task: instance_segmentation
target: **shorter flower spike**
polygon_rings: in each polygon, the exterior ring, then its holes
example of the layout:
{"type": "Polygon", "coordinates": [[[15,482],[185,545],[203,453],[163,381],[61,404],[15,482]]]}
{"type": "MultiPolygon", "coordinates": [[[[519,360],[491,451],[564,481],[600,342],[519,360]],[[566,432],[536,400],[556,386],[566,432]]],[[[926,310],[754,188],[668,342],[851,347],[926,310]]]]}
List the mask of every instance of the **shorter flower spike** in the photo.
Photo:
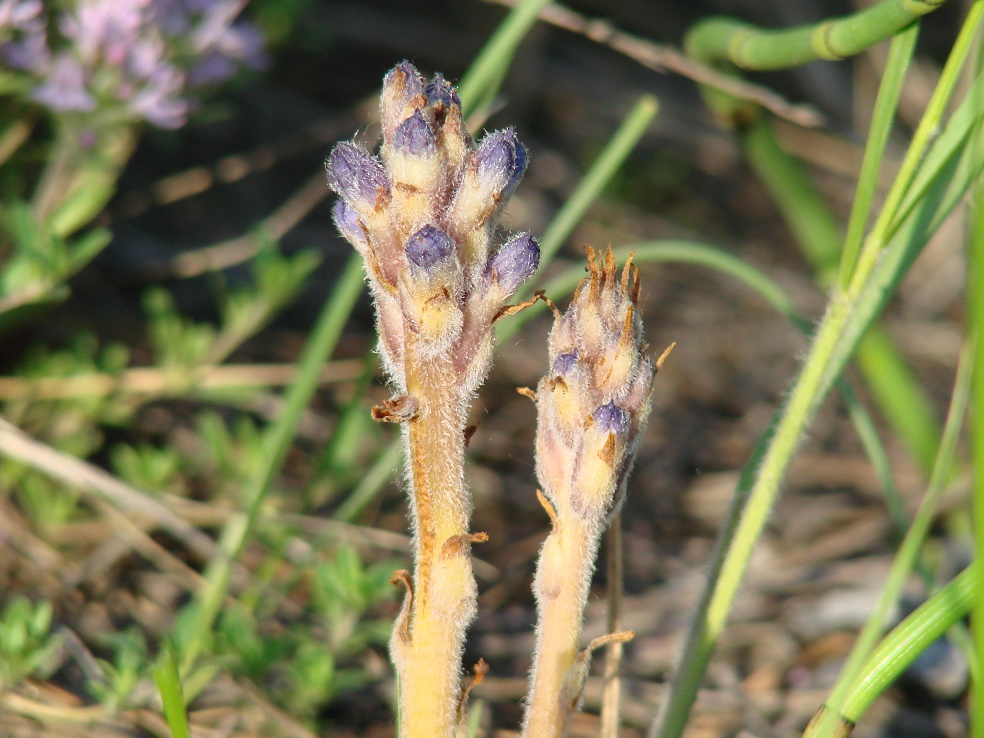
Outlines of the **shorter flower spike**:
{"type": "Polygon", "coordinates": [[[569,720],[579,704],[586,666],[577,658],[583,615],[602,532],[619,502],[650,407],[650,395],[655,366],[648,355],[637,306],[639,294],[637,269],[629,262],[618,276],[611,248],[606,253],[602,264],[594,250],[588,249],[589,278],[582,281],[566,314],[557,313],[549,344],[551,371],[539,382],[536,393],[538,416],[536,444],[537,472],[551,512],[552,528],[542,547],[533,586],[538,608],[537,648],[523,731],[524,738],[560,737],[566,735],[569,720]]]}

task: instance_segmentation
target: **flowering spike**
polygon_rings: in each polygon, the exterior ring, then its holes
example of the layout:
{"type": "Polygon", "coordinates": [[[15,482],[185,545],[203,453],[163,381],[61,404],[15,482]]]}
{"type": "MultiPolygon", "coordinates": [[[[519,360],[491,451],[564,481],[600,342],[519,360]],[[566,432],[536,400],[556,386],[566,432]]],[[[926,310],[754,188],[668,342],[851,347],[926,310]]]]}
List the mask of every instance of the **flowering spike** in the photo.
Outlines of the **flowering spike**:
{"type": "Polygon", "coordinates": [[[377,207],[381,194],[389,191],[389,182],[381,163],[361,147],[351,142],[341,142],[333,148],[326,165],[329,186],[359,211],[371,211],[377,207]]]}
{"type": "Polygon", "coordinates": [[[495,335],[494,322],[505,315],[505,301],[537,268],[540,248],[527,233],[495,249],[496,212],[525,170],[527,156],[512,129],[487,137],[479,151],[464,125],[459,96],[440,74],[427,84],[412,65],[403,61],[386,75],[380,100],[383,140],[378,159],[352,141],[337,144],[327,162],[329,186],[342,197],[332,212],[339,229],[365,258],[367,280],[374,298],[383,364],[397,393],[413,413],[379,412],[379,419],[399,420],[406,448],[414,548],[413,599],[406,599],[401,622],[389,647],[400,681],[400,734],[412,738],[445,738],[457,734],[460,697],[460,662],[466,629],[474,614],[477,596],[469,545],[476,540],[469,529],[471,501],[464,479],[464,451],[469,403],[490,368],[495,335]]]}

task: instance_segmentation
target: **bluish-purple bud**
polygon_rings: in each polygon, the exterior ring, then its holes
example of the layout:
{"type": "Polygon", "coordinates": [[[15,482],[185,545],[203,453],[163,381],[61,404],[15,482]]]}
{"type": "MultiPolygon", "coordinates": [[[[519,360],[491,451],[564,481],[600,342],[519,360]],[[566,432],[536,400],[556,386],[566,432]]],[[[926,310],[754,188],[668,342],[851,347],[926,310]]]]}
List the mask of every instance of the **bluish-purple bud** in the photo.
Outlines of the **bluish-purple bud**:
{"type": "Polygon", "coordinates": [[[555,374],[562,376],[568,373],[577,363],[580,358],[576,349],[571,352],[562,354],[554,361],[553,370],[555,374]]]}
{"type": "Polygon", "coordinates": [[[334,221],[340,232],[354,245],[360,249],[368,244],[368,237],[362,224],[359,220],[357,212],[344,199],[338,199],[333,206],[332,211],[334,221]]]}
{"type": "Polygon", "coordinates": [[[393,148],[401,152],[417,156],[430,156],[435,153],[437,144],[434,130],[422,113],[418,110],[411,116],[402,122],[393,133],[391,144],[393,148]]]}
{"type": "Polygon", "coordinates": [[[329,187],[357,208],[367,208],[375,206],[380,190],[389,190],[389,182],[381,163],[361,147],[351,142],[340,142],[332,151],[326,164],[329,187]]]}
{"type": "Polygon", "coordinates": [[[487,279],[491,280],[493,274],[500,287],[506,294],[511,295],[528,279],[533,275],[539,265],[540,251],[537,241],[531,234],[522,234],[503,245],[489,261],[486,271],[487,279]]]}
{"type": "Polygon", "coordinates": [[[404,59],[386,74],[383,84],[384,91],[396,93],[404,105],[417,95],[424,91],[423,79],[417,69],[408,61],[404,59]]]}
{"type": "Polygon", "coordinates": [[[519,182],[525,172],[527,161],[527,154],[525,149],[516,137],[515,129],[509,128],[486,136],[482,141],[474,155],[478,177],[486,189],[497,192],[502,198],[508,196],[519,182]]]}
{"type": "Polygon", "coordinates": [[[406,247],[406,254],[411,263],[425,270],[429,270],[437,263],[450,257],[455,252],[455,243],[446,233],[430,225],[426,225],[409,238],[406,247]]]}
{"type": "Polygon", "coordinates": [[[595,410],[592,416],[594,421],[597,425],[599,431],[613,433],[617,435],[627,433],[629,426],[629,417],[627,412],[615,405],[613,401],[601,406],[595,410]]]}
{"type": "Polygon", "coordinates": [[[433,105],[441,104],[446,107],[456,106],[460,107],[461,103],[456,91],[440,74],[436,74],[433,79],[424,90],[428,100],[428,104],[433,105]]]}

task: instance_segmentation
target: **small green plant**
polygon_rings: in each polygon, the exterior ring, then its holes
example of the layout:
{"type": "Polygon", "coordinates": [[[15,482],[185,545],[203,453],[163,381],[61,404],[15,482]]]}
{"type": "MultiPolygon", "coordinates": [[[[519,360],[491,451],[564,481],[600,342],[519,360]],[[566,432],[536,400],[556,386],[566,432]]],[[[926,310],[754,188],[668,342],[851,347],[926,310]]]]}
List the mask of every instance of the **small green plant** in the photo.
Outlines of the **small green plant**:
{"type": "Polygon", "coordinates": [[[29,676],[44,678],[48,675],[48,670],[53,666],[61,646],[61,639],[51,632],[53,609],[50,601],[42,600],[35,603],[23,596],[16,596],[9,601],[0,614],[0,691],[12,688],[29,676]]]}

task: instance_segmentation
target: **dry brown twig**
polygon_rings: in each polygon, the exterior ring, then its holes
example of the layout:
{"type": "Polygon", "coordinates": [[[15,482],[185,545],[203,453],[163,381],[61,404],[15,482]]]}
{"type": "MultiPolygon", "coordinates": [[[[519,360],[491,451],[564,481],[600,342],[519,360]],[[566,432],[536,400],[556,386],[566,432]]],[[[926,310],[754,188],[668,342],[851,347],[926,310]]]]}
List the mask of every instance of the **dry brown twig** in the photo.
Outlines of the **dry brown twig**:
{"type": "MultiPolygon", "coordinates": [[[[660,72],[673,72],[706,86],[712,87],[735,97],[757,103],[777,116],[805,127],[817,127],[823,124],[823,116],[812,106],[790,103],[767,88],[744,81],[693,60],[674,47],[653,42],[622,31],[608,21],[589,18],[561,5],[551,4],[541,9],[539,17],[542,21],[583,36],[622,54],[650,69],[660,72]]],[[[485,0],[490,3],[510,7],[516,6],[516,0],[485,0]]]]}

